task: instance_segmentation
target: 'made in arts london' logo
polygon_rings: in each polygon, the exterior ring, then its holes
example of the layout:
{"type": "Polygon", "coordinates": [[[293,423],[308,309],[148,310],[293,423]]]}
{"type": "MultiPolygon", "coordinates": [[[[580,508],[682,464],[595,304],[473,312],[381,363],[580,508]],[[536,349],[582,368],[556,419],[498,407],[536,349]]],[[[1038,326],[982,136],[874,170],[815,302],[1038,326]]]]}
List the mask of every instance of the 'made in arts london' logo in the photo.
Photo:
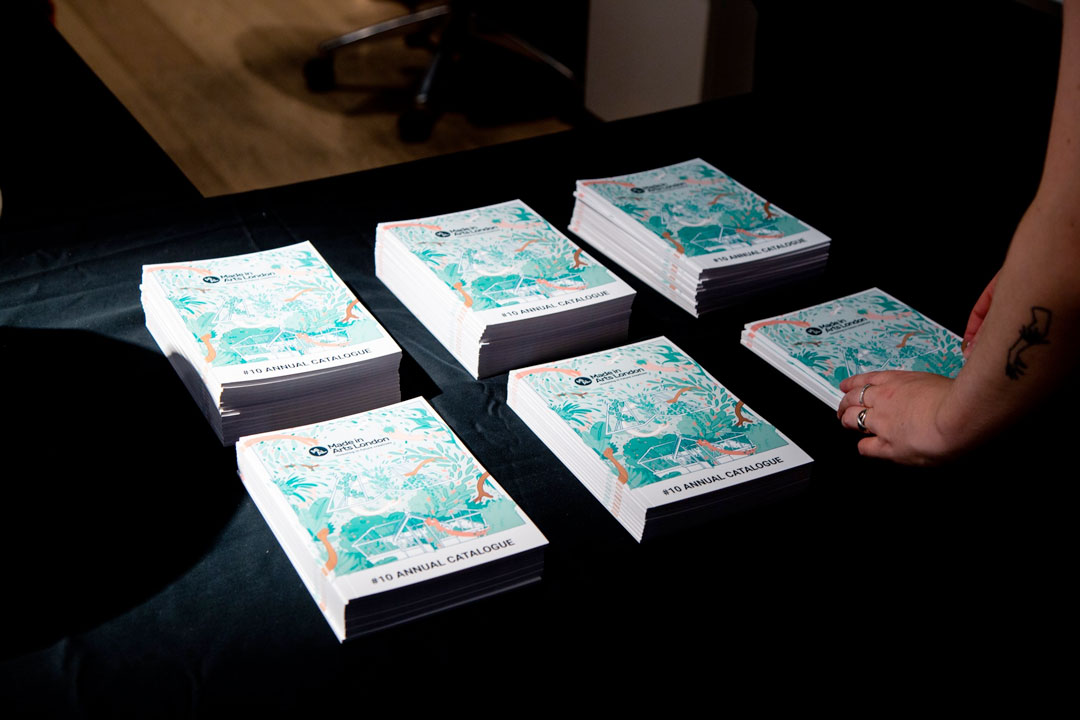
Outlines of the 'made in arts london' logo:
{"type": "Polygon", "coordinates": [[[818,327],[806,327],[806,333],[813,336],[818,336],[822,334],[823,330],[818,327]]]}
{"type": "Polygon", "coordinates": [[[309,454],[316,457],[322,457],[328,454],[328,448],[321,446],[315,446],[309,449],[309,454]]]}
{"type": "Polygon", "coordinates": [[[442,230],[435,232],[435,236],[442,238],[450,237],[451,233],[447,231],[443,230],[442,230]]]}
{"type": "Polygon", "coordinates": [[[590,377],[586,376],[582,376],[574,379],[574,383],[580,386],[586,386],[591,385],[593,381],[590,377]]]}
{"type": "Polygon", "coordinates": [[[635,187],[631,189],[631,192],[637,194],[641,194],[646,193],[644,189],[639,187],[635,187]]]}
{"type": "Polygon", "coordinates": [[[202,278],[202,282],[209,284],[215,284],[221,282],[221,278],[213,275],[209,275],[202,278]]]}

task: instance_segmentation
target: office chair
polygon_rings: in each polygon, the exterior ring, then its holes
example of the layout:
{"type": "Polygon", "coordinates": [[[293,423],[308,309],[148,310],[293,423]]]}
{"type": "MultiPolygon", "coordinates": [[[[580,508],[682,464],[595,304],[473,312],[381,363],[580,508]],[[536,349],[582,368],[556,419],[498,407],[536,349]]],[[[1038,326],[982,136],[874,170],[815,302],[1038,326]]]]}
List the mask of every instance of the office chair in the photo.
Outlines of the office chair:
{"type": "Polygon", "coordinates": [[[517,36],[493,27],[492,20],[476,10],[472,0],[452,0],[448,3],[415,11],[323,41],[318,47],[318,54],[304,65],[305,81],[312,92],[325,92],[335,88],[334,53],[341,49],[362,41],[410,28],[415,30],[406,36],[406,43],[414,47],[432,47],[434,54],[409,107],[399,116],[398,129],[403,140],[413,142],[426,140],[430,136],[440,111],[442,86],[450,68],[478,42],[496,45],[513,51],[550,68],[572,85],[578,85],[574,72],[563,63],[517,36]],[[431,42],[430,35],[440,25],[441,32],[436,43],[431,42]]]}

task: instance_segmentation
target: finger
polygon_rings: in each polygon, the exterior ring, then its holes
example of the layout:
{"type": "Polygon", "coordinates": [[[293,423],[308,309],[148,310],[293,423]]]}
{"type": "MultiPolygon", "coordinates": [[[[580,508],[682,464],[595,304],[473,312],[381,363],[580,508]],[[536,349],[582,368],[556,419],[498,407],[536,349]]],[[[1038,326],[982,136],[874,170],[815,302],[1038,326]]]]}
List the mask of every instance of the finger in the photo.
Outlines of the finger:
{"type": "MultiPolygon", "coordinates": [[[[858,417],[861,412],[866,409],[860,406],[851,406],[846,409],[840,419],[842,426],[848,429],[863,432],[859,427],[858,422],[858,417]]],[[[870,420],[871,412],[868,412],[864,417],[864,424],[867,432],[873,433],[870,424],[870,420]]]]}
{"type": "Polygon", "coordinates": [[[860,440],[857,447],[860,455],[877,458],[888,459],[892,459],[895,453],[893,447],[885,440],[878,436],[870,436],[860,440]]]}
{"type": "Polygon", "coordinates": [[[840,405],[838,408],[838,417],[842,415],[847,408],[852,406],[870,408],[875,407],[874,396],[878,394],[881,386],[867,382],[855,388],[853,388],[842,397],[840,405]]]}
{"type": "Polygon", "coordinates": [[[857,390],[867,383],[876,385],[881,384],[887,380],[890,375],[897,371],[871,371],[873,372],[864,373],[846,378],[841,382],[840,387],[841,391],[848,392],[854,389],[857,390]]]}
{"type": "MultiPolygon", "coordinates": [[[[867,384],[863,384],[846,392],[842,397],[839,405],[837,409],[837,417],[841,418],[849,407],[862,407],[866,403],[860,403],[860,395],[862,395],[862,388],[867,386],[867,384]]],[[[868,387],[867,392],[870,392],[868,387]]]]}
{"type": "Polygon", "coordinates": [[[962,350],[965,356],[969,355],[992,303],[994,293],[999,273],[993,277],[976,302],[969,316],[963,337],[962,350]]]}

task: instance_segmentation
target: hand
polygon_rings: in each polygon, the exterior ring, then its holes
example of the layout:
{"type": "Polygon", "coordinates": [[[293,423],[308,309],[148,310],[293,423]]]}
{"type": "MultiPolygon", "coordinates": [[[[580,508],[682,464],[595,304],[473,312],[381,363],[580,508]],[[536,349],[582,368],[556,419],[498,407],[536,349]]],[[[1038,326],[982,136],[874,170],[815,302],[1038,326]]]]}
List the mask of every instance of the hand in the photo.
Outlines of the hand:
{"type": "Polygon", "coordinates": [[[966,360],[969,356],[976,341],[984,320],[989,310],[1000,271],[990,281],[976,302],[969,316],[961,347],[966,360]]]}
{"type": "Polygon", "coordinates": [[[843,380],[839,388],[845,392],[837,413],[844,427],[858,431],[858,416],[865,408],[864,424],[869,434],[858,443],[858,451],[863,455],[887,459],[907,465],[929,465],[938,464],[960,453],[967,445],[962,439],[942,429],[942,410],[947,403],[953,380],[931,373],[902,371],[880,371],[857,375],[843,380]]]}

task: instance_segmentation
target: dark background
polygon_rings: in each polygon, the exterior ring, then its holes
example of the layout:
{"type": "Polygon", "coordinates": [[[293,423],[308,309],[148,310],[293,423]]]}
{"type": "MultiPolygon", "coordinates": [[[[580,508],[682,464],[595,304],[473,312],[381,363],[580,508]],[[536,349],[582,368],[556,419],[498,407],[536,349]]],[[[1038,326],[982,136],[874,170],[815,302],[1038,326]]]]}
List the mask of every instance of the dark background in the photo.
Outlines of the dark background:
{"type": "Polygon", "coordinates": [[[1037,413],[968,461],[933,470],[899,468],[861,458],[831,411],[736,343],[743,323],[878,285],[959,333],[975,298],[1000,264],[1013,230],[1038,184],[1052,104],[1061,21],[1013,2],[785,3],[761,1],[755,91],[747,96],[542,138],[283,188],[203,201],[46,24],[4,24],[1,69],[8,95],[0,129],[0,325],[8,456],[1,540],[6,551],[0,698],[5,707],[51,714],[150,715],[220,714],[241,707],[290,711],[506,712],[663,698],[670,712],[694,698],[724,710],[738,699],[845,707],[1038,706],[1066,677],[1045,649],[1066,642],[1066,480],[1064,440],[1076,422],[1037,413]],[[374,277],[374,224],[520,198],[560,227],[569,221],[574,180],[630,172],[700,156],[834,239],[825,276],[695,320],[622,271],[637,291],[629,341],[665,334],[816,459],[813,480],[800,496],[639,546],[505,406],[506,375],[473,381],[374,277]],[[402,393],[425,396],[550,539],[542,584],[339,645],[237,479],[232,449],[222,448],[144,329],[137,288],[140,265],[253,251],[310,239],[404,349],[402,393]]]}

